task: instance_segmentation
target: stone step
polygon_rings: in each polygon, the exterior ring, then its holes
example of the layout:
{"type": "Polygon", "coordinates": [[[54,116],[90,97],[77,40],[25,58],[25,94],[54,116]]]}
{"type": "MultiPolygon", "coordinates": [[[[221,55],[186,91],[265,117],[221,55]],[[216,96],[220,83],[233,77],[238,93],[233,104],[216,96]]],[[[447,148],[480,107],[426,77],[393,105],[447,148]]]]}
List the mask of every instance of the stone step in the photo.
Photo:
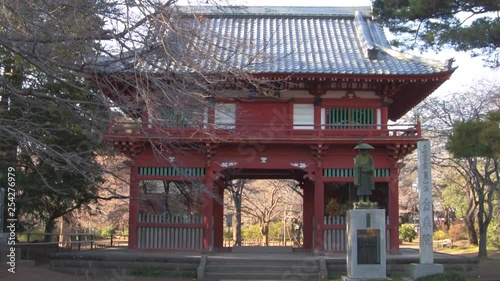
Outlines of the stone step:
{"type": "Polygon", "coordinates": [[[272,258],[264,257],[259,259],[253,258],[235,258],[213,257],[207,257],[207,265],[225,265],[229,266],[244,265],[267,266],[288,266],[292,267],[295,266],[297,267],[318,265],[318,259],[309,257],[300,259],[300,258],[291,259],[281,258],[272,258]]]}
{"type": "Polygon", "coordinates": [[[270,253],[274,254],[285,253],[292,253],[293,251],[293,247],[283,246],[274,246],[270,247],[260,246],[233,246],[231,252],[234,253],[270,253]]]}
{"type": "Polygon", "coordinates": [[[205,268],[205,275],[208,279],[225,280],[314,280],[318,280],[320,269],[319,262],[316,258],[308,257],[302,257],[287,258],[283,256],[264,255],[254,256],[236,256],[232,255],[230,256],[207,257],[207,262],[205,268]]]}
{"type": "Polygon", "coordinates": [[[272,274],[268,273],[248,272],[243,272],[238,274],[232,273],[206,273],[205,276],[207,279],[228,280],[267,280],[265,281],[274,280],[290,280],[313,281],[318,281],[318,273],[312,273],[308,274],[288,272],[272,274]]]}
{"type": "Polygon", "coordinates": [[[209,273],[214,272],[229,273],[250,272],[273,273],[293,272],[302,273],[315,273],[319,272],[319,265],[312,266],[308,266],[300,267],[301,266],[294,267],[272,266],[250,265],[233,265],[229,266],[223,265],[207,265],[205,272],[209,273]]]}

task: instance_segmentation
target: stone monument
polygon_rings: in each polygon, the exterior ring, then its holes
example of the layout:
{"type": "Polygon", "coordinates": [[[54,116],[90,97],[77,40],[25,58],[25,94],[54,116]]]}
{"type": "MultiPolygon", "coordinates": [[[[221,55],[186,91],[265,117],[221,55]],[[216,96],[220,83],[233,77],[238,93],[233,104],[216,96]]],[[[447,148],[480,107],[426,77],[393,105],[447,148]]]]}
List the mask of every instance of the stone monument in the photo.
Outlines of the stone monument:
{"type": "Polygon", "coordinates": [[[426,276],[438,274],[444,272],[444,268],[442,264],[434,264],[433,255],[433,216],[431,163],[431,158],[430,141],[420,141],[417,143],[418,157],[418,176],[419,198],[419,224],[420,240],[419,244],[420,248],[420,263],[410,264],[409,271],[410,278],[417,279],[426,276]]]}
{"type": "Polygon", "coordinates": [[[374,189],[374,162],[372,157],[368,154],[368,150],[374,148],[368,144],[362,143],[354,148],[359,150],[359,153],[354,160],[354,184],[357,191],[358,201],[353,204],[355,207],[347,212],[347,235],[348,239],[347,252],[347,276],[342,277],[343,280],[355,280],[386,279],[386,268],[385,209],[377,209],[377,203],[369,201],[369,197],[374,189]]]}

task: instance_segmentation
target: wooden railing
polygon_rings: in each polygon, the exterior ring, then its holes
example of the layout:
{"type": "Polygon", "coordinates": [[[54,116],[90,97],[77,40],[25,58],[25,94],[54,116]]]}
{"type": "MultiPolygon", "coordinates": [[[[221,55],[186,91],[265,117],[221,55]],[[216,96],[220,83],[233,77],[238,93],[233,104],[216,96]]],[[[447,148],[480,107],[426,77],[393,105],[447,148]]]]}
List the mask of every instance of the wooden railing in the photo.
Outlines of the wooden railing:
{"type": "Polygon", "coordinates": [[[145,214],[138,217],[138,248],[143,249],[160,249],[183,250],[201,250],[203,247],[203,216],[173,216],[149,214],[145,214]]]}
{"type": "Polygon", "coordinates": [[[263,142],[269,142],[296,139],[304,140],[333,139],[346,138],[355,139],[361,137],[365,139],[392,139],[396,138],[405,139],[413,139],[421,137],[421,131],[420,124],[392,124],[388,125],[372,124],[367,125],[359,124],[345,124],[340,128],[327,124],[318,124],[313,126],[309,125],[274,125],[267,123],[236,123],[235,129],[221,129],[213,125],[199,124],[201,125],[191,124],[188,126],[180,124],[170,124],[170,126],[161,128],[150,127],[144,124],[125,122],[111,122],[108,128],[107,139],[140,138],[146,138],[153,139],[157,138],[165,140],[174,139],[177,141],[203,140],[218,139],[229,141],[256,140],[263,142]]]}
{"type": "Polygon", "coordinates": [[[18,234],[18,239],[21,238],[19,242],[16,242],[16,248],[21,249],[21,259],[32,259],[43,260],[48,258],[48,254],[55,253],[63,251],[90,250],[94,248],[94,235],[90,233],[39,233],[30,232],[18,234]]]}

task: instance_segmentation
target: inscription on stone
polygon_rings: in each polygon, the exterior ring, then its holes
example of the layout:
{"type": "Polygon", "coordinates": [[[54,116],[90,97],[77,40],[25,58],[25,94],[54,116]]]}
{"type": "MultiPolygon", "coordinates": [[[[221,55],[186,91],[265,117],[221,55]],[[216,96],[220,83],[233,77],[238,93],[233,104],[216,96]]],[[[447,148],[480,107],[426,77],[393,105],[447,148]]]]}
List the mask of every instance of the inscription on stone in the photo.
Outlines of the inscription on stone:
{"type": "Polygon", "coordinates": [[[358,260],[358,264],[380,264],[380,229],[365,229],[363,230],[357,230],[357,242],[358,250],[357,254],[358,260]]]}

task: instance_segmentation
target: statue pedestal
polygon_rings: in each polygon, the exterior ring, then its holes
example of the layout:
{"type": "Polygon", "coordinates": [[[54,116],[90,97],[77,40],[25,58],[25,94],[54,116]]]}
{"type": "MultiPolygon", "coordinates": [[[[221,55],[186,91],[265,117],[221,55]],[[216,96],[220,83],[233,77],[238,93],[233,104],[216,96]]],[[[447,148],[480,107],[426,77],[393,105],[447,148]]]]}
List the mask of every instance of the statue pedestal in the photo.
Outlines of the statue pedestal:
{"type": "Polygon", "coordinates": [[[444,272],[444,268],[443,264],[437,264],[431,263],[433,264],[412,263],[410,265],[408,273],[413,280],[415,280],[426,276],[439,274],[444,272]]]}
{"type": "Polygon", "coordinates": [[[386,267],[385,210],[381,209],[352,209],[347,212],[347,235],[348,239],[347,256],[347,275],[341,278],[346,281],[351,280],[386,279],[386,267]]]}

